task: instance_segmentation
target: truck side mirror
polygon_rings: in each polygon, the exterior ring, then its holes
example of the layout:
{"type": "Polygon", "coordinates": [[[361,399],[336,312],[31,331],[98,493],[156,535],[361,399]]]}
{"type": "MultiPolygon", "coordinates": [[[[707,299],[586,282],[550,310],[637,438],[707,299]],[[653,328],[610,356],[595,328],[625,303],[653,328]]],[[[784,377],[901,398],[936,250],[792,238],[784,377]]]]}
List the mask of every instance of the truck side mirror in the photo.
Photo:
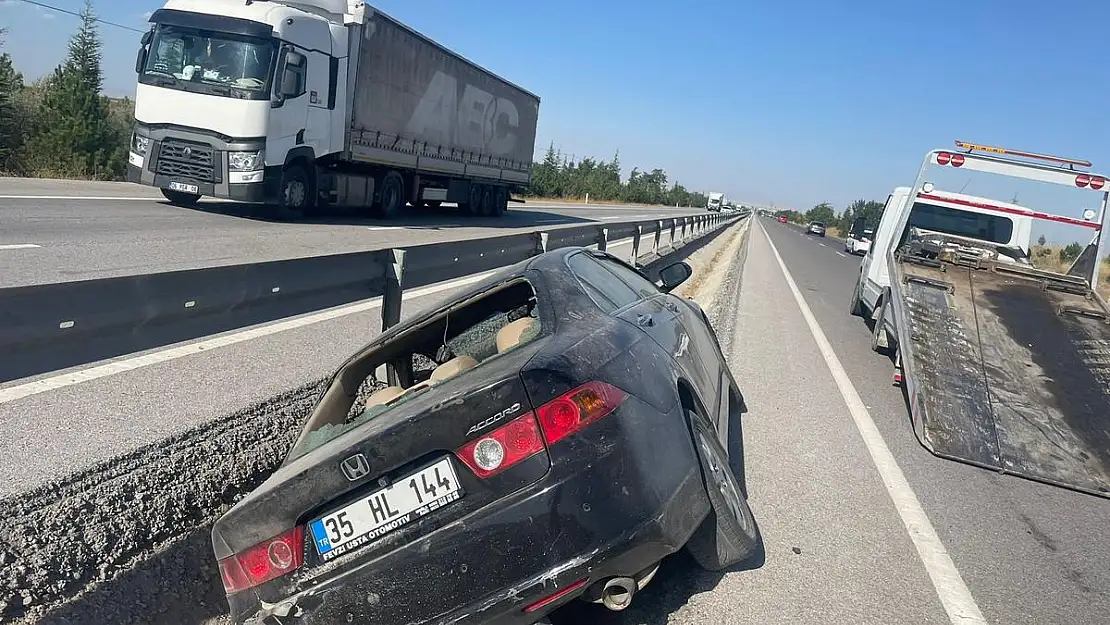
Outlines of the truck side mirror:
{"type": "Polygon", "coordinates": [[[287,51],[285,55],[284,62],[282,69],[278,92],[280,99],[293,98],[298,97],[302,91],[302,79],[307,58],[303,55],[294,51],[287,51]]]}
{"type": "Polygon", "coordinates": [[[142,73],[147,59],[148,49],[143,45],[138,51],[135,63],[135,71],[138,75],[142,73]]]}
{"type": "Polygon", "coordinates": [[[144,32],[141,38],[141,45],[144,47],[149,46],[152,40],[153,36],[153,30],[148,30],[144,32]]]}

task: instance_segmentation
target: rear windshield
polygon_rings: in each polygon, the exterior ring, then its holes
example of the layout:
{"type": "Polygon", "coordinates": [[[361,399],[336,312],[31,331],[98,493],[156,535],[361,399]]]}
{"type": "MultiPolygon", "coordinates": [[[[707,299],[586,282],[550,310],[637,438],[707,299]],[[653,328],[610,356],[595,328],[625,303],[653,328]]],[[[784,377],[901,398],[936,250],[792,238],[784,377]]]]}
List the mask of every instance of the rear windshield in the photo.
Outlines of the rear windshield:
{"type": "Polygon", "coordinates": [[[822,222],[812,222],[812,224],[810,225],[821,227],[825,227],[825,224],[822,222]]]}
{"type": "Polygon", "coordinates": [[[1013,234],[1013,221],[1006,217],[956,209],[929,203],[917,202],[913,206],[908,226],[951,235],[976,239],[1001,244],[1008,244],[1013,234]]]}

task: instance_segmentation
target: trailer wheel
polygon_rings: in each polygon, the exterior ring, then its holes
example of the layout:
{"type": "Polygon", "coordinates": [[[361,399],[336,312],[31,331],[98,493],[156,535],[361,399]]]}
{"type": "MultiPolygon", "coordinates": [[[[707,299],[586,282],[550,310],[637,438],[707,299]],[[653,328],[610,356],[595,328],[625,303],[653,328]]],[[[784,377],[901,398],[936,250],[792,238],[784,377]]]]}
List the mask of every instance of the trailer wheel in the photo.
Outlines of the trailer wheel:
{"type": "Polygon", "coordinates": [[[496,200],[494,190],[487,186],[483,186],[482,190],[481,205],[480,211],[482,216],[494,216],[497,212],[495,204],[496,200]]]}
{"type": "Polygon", "coordinates": [[[482,194],[483,186],[476,184],[471,184],[469,188],[468,197],[468,201],[460,206],[464,213],[473,216],[479,215],[481,211],[482,194]]]}
{"type": "Polygon", "coordinates": [[[201,197],[201,195],[181,192],[168,189],[160,189],[161,192],[170,203],[176,206],[191,208],[196,205],[201,197]]]}
{"type": "Polygon", "coordinates": [[[381,216],[386,219],[391,219],[397,217],[401,212],[404,206],[404,183],[400,174],[394,171],[389,171],[383,179],[381,190],[379,194],[379,205],[381,216]]]}
{"type": "Polygon", "coordinates": [[[495,215],[499,217],[503,215],[508,210],[508,201],[509,197],[508,190],[504,187],[497,187],[497,190],[495,194],[495,215]]]}

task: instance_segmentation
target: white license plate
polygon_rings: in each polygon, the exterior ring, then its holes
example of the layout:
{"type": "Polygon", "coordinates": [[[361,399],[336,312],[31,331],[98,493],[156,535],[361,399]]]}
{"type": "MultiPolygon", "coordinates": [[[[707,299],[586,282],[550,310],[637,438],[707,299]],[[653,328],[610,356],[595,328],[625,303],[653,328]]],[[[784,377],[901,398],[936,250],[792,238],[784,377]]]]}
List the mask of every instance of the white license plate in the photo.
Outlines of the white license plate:
{"type": "Polygon", "coordinates": [[[198,186],[196,185],[177,182],[169,182],[169,189],[175,191],[190,193],[198,193],[198,186]]]}
{"type": "Polygon", "coordinates": [[[449,457],[405,477],[387,487],[376,491],[364,498],[310,523],[313,541],[322,559],[327,561],[366,545],[378,538],[435,510],[460,499],[464,495],[449,457]]]}

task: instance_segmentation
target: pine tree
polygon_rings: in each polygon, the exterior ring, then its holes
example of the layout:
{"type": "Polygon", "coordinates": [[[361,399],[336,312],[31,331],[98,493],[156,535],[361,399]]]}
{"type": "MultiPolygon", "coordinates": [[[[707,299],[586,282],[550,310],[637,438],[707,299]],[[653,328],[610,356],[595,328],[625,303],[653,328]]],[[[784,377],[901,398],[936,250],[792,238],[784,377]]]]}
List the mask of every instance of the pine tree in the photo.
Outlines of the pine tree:
{"type": "MultiPolygon", "coordinates": [[[[22,136],[17,126],[13,100],[23,86],[22,75],[15,70],[11,57],[6,53],[0,53],[0,171],[11,171],[11,158],[18,150],[22,136]]],[[[0,47],[3,47],[3,39],[6,29],[0,29],[0,47]]]]}
{"type": "Polygon", "coordinates": [[[119,161],[119,138],[110,125],[108,100],[99,94],[103,81],[101,66],[101,42],[90,0],[86,0],[85,5],[80,14],[81,26],[70,42],[68,57],[55,71],[44,96],[43,107],[43,132],[29,142],[28,154],[33,158],[37,169],[64,176],[109,178],[119,175],[122,165],[119,161]]]}

